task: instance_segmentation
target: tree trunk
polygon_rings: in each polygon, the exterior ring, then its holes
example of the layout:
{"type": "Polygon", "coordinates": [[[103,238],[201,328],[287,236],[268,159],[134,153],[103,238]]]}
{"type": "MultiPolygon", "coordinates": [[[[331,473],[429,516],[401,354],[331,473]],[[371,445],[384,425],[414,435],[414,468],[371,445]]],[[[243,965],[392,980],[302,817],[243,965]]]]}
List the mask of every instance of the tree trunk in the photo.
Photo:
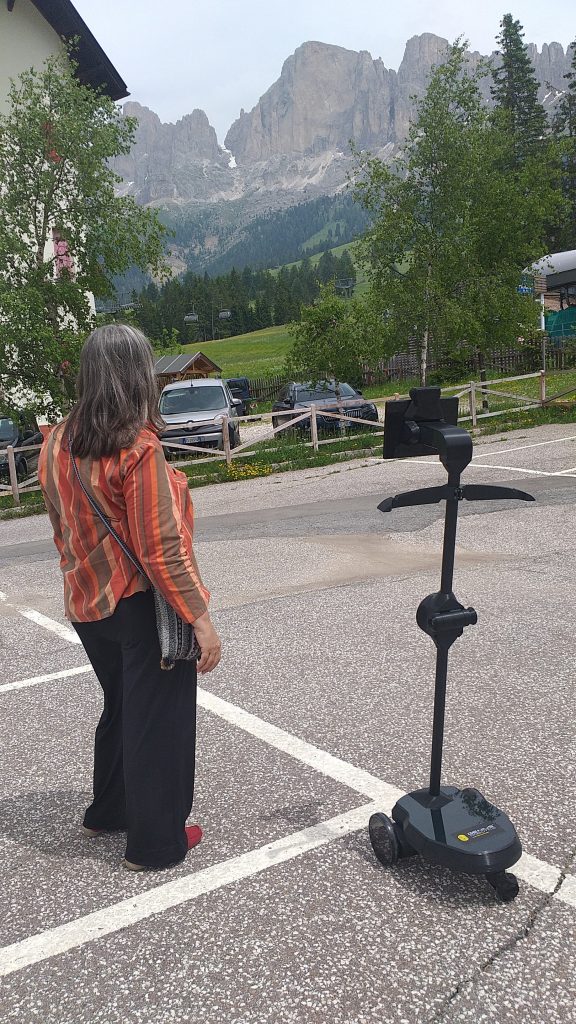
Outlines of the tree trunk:
{"type": "MultiPolygon", "coordinates": [[[[425,388],[427,381],[428,354],[429,346],[429,323],[426,323],[420,349],[420,385],[425,388]]],[[[429,283],[432,271],[432,267],[429,262],[427,270],[427,280],[425,294],[425,300],[428,304],[429,296],[429,283]]]]}
{"type": "MultiPolygon", "coordinates": [[[[486,371],[485,367],[484,354],[480,348],[476,348],[476,361],[480,382],[486,382],[486,371]]],[[[489,410],[489,406],[487,392],[483,389],[481,393],[482,395],[482,407],[483,411],[488,412],[489,410]]]]}
{"type": "MultiPolygon", "coordinates": [[[[341,404],[342,398],[341,393],[340,382],[336,377],[335,382],[335,392],[336,396],[338,413],[341,414],[345,414],[345,408],[341,404]]],[[[347,421],[340,419],[338,422],[340,435],[343,436],[345,432],[347,424],[347,421]]]]}
{"type": "Polygon", "coordinates": [[[427,377],[428,349],[429,343],[429,330],[428,325],[426,325],[421,343],[420,352],[420,384],[422,387],[426,387],[427,377]]]}

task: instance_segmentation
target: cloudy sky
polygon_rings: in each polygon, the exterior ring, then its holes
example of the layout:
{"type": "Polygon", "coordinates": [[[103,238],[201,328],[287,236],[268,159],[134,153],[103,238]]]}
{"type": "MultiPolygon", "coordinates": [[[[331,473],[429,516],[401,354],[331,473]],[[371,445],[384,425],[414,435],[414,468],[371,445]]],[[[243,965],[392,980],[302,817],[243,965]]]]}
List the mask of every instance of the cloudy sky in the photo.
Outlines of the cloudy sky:
{"type": "MultiPolygon", "coordinates": [[[[472,48],[488,55],[494,48],[502,15],[510,10],[506,0],[485,0],[467,5],[458,0],[265,0],[163,0],[73,0],[76,7],[128,85],[132,98],[156,111],[164,121],[174,121],[197,107],[205,110],[221,141],[242,107],[248,111],[279,76],[283,62],[304,41],[317,40],[356,50],[368,50],[374,58],[380,57],[387,68],[398,69],[408,37],[429,31],[453,41],[461,33],[469,40],[472,48]]],[[[560,42],[566,48],[576,35],[573,0],[554,0],[553,4],[535,0],[519,0],[511,12],[524,26],[526,43],[560,42]]]]}

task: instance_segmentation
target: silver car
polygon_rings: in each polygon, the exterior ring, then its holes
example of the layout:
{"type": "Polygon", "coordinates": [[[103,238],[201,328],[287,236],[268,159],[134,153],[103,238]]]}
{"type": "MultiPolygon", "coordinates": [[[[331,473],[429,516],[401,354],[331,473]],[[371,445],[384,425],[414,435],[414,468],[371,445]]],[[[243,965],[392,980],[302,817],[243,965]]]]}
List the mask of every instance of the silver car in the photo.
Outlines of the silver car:
{"type": "Polygon", "coordinates": [[[210,448],[223,448],[223,417],[227,416],[229,420],[228,428],[231,448],[237,447],[241,443],[238,421],[238,407],[242,404],[240,399],[234,399],[226,383],[219,379],[193,379],[173,383],[165,386],[162,392],[159,405],[160,413],[166,425],[166,429],[162,432],[162,440],[167,441],[171,439],[178,444],[187,444],[210,448]]]}

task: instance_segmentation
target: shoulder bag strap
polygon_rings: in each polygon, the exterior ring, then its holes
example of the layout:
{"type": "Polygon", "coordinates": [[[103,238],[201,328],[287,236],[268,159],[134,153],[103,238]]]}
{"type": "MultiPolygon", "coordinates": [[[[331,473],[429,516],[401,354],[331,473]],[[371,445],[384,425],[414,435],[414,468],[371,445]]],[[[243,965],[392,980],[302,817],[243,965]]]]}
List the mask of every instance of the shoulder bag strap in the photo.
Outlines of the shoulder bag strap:
{"type": "Polygon", "coordinates": [[[81,478],[72,449],[72,439],[69,437],[69,452],[74,471],[81,488],[94,511],[99,518],[116,541],[126,556],[140,573],[151,583],[147,574],[139,561],[131,550],[119,535],[108,518],[85,486],[81,478]]]}

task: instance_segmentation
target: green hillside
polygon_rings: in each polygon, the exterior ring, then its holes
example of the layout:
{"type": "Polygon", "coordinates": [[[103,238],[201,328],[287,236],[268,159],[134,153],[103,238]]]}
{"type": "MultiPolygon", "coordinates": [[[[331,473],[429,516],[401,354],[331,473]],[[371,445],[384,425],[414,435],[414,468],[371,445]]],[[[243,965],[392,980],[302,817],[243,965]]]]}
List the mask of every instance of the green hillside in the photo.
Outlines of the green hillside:
{"type": "Polygon", "coordinates": [[[272,376],[280,373],[291,345],[291,339],[286,326],[276,326],[253,332],[221,340],[200,342],[183,346],[183,351],[192,352],[200,350],[222,368],[223,376],[227,377],[242,376],[253,378],[272,376]]]}
{"type": "MultiPolygon", "coordinates": [[[[356,286],[353,293],[356,298],[360,297],[368,290],[368,281],[365,273],[358,265],[354,259],[354,242],[350,242],[325,250],[332,253],[332,255],[339,258],[347,250],[353,260],[357,275],[356,286]]],[[[310,257],[310,262],[314,267],[318,264],[324,252],[320,252],[310,257]]],[[[284,268],[288,269],[300,266],[303,260],[299,260],[294,262],[286,264],[284,268]]],[[[270,273],[277,275],[281,267],[270,270],[270,273]]]]}
{"type": "Polygon", "coordinates": [[[221,204],[162,208],[162,219],[173,234],[173,243],[179,255],[194,273],[206,271],[212,277],[218,277],[234,269],[275,267],[335,243],[350,241],[360,235],[368,226],[368,213],[347,192],[332,196],[321,196],[278,210],[257,214],[253,201],[246,197],[221,204]]]}

